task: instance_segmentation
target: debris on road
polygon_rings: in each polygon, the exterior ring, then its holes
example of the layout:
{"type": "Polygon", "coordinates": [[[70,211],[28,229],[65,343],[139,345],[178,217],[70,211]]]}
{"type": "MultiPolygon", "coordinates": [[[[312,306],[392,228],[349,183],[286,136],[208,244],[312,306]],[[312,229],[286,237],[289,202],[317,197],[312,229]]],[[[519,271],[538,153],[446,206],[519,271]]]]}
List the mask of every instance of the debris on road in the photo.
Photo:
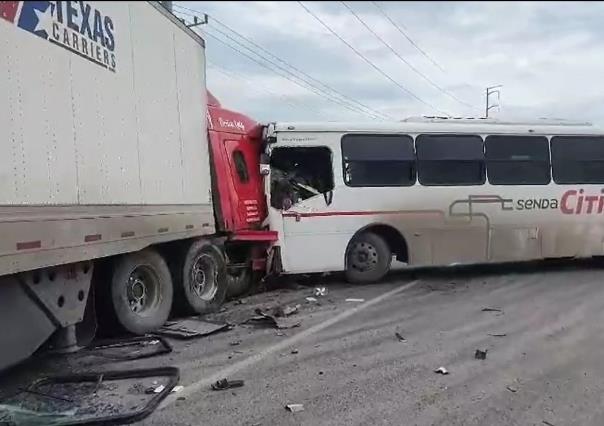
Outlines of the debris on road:
{"type": "Polygon", "coordinates": [[[406,340],[399,332],[395,332],[395,335],[399,341],[400,342],[406,342],[406,340]]]}
{"type": "Polygon", "coordinates": [[[243,298],[241,299],[239,299],[234,302],[235,305],[239,305],[246,304],[247,302],[247,300],[243,298]]]}
{"type": "Polygon", "coordinates": [[[244,320],[244,324],[250,323],[260,325],[270,326],[279,329],[286,329],[298,327],[301,325],[301,321],[293,321],[288,318],[281,318],[279,319],[272,315],[267,314],[263,312],[260,308],[256,308],[255,312],[257,316],[252,317],[245,321],[244,320]]]}
{"type": "Polygon", "coordinates": [[[243,380],[230,380],[230,381],[225,378],[220,380],[219,380],[211,385],[212,390],[218,391],[220,390],[224,390],[234,388],[241,387],[245,384],[243,380]]]}
{"type": "Polygon", "coordinates": [[[446,368],[442,367],[437,368],[439,369],[434,370],[435,373],[444,375],[448,375],[449,373],[449,372],[446,368]]]}
{"type": "Polygon", "coordinates": [[[285,407],[287,410],[293,413],[305,410],[303,404],[287,404],[285,407]]]}
{"type": "Polygon", "coordinates": [[[213,322],[205,321],[195,317],[193,317],[178,321],[169,321],[155,333],[169,337],[184,340],[209,336],[212,334],[231,329],[229,324],[222,322],[213,322]]]}
{"type": "Polygon", "coordinates": [[[475,354],[475,359],[484,360],[486,359],[488,350],[485,349],[485,350],[476,349],[475,354]]]}
{"type": "Polygon", "coordinates": [[[515,393],[519,390],[517,388],[510,386],[506,386],[506,389],[513,393],[515,393]]]}
{"type": "Polygon", "coordinates": [[[555,425],[545,420],[542,420],[542,423],[548,426],[555,426],[555,425]]]}
{"type": "Polygon", "coordinates": [[[0,404],[0,424],[5,425],[29,425],[48,426],[64,424],[68,422],[76,413],[77,409],[75,408],[68,411],[56,412],[44,412],[37,409],[33,410],[26,409],[19,406],[6,404],[0,404]]]}
{"type": "Polygon", "coordinates": [[[237,346],[241,344],[241,340],[237,340],[235,341],[231,341],[230,344],[232,346],[237,346]]]}
{"type": "Polygon", "coordinates": [[[347,302],[363,302],[366,300],[362,298],[348,298],[344,300],[347,302]]]}
{"type": "Polygon", "coordinates": [[[222,306],[219,310],[219,313],[223,313],[227,311],[227,307],[226,306],[222,306]]]}
{"type": "Polygon", "coordinates": [[[276,332],[276,336],[280,337],[285,336],[285,333],[281,332],[276,332]]]}
{"type": "Polygon", "coordinates": [[[154,336],[139,336],[131,338],[123,339],[100,340],[85,349],[87,354],[117,361],[126,361],[143,359],[166,354],[172,352],[172,347],[169,342],[160,337],[154,336]]]}
{"type": "Polygon", "coordinates": [[[496,337],[505,337],[508,335],[505,333],[497,333],[495,334],[489,334],[489,336],[496,337]]]}
{"type": "Polygon", "coordinates": [[[177,393],[183,390],[184,388],[185,387],[181,385],[177,385],[179,386],[175,386],[172,390],[171,393],[177,393]]]}
{"type": "Polygon", "coordinates": [[[156,387],[150,387],[145,390],[145,393],[148,394],[158,394],[162,392],[165,388],[165,386],[164,385],[160,385],[156,387]]]}
{"type": "Polygon", "coordinates": [[[295,314],[297,313],[300,307],[299,303],[298,305],[292,306],[286,305],[288,306],[277,306],[274,310],[273,312],[275,317],[286,317],[290,315],[295,314]]]}
{"type": "Polygon", "coordinates": [[[308,302],[317,302],[317,299],[314,297],[307,297],[304,299],[308,302]]]}
{"type": "Polygon", "coordinates": [[[328,291],[326,287],[316,287],[314,290],[314,296],[318,297],[322,297],[327,295],[328,293],[328,291]]]}
{"type": "Polygon", "coordinates": [[[482,312],[503,312],[503,310],[499,308],[488,307],[484,307],[482,310],[482,312]]]}
{"type": "Polygon", "coordinates": [[[297,354],[299,353],[298,349],[293,349],[291,352],[291,354],[297,354]]]}

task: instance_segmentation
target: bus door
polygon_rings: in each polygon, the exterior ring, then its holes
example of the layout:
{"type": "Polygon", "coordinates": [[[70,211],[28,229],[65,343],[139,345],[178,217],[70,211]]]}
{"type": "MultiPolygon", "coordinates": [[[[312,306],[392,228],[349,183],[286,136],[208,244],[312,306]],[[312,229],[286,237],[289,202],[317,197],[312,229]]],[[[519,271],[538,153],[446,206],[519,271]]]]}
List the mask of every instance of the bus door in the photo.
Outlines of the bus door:
{"type": "Polygon", "coordinates": [[[333,199],[334,182],[331,150],[326,147],[305,147],[277,147],[272,149],[270,165],[271,165],[269,218],[272,229],[279,231],[283,267],[286,272],[304,272],[333,270],[334,266],[330,264],[334,257],[322,252],[324,248],[317,237],[324,234],[327,228],[331,226],[330,221],[336,219],[323,215],[333,199]]]}

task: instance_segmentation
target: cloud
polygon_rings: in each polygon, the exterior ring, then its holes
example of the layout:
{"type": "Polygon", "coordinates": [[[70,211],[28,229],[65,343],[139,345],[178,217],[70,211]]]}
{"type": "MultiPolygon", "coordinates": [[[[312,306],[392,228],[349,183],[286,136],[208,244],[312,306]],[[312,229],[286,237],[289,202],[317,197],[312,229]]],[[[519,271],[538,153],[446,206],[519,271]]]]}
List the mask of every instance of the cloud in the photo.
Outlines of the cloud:
{"type": "MultiPolygon", "coordinates": [[[[365,28],[338,2],[304,2],[307,6],[348,42],[407,90],[436,108],[427,107],[371,67],[303,10],[297,2],[174,2],[178,5],[210,14],[210,25],[202,30],[224,39],[216,29],[232,34],[214,20],[224,23],[315,79],[374,110],[398,118],[411,115],[432,114],[439,110],[456,115],[481,115],[484,108],[484,87],[493,84],[503,84],[500,112],[493,113],[506,118],[565,117],[604,123],[604,86],[600,82],[604,67],[601,51],[604,40],[604,4],[573,2],[423,2],[379,3],[387,13],[444,71],[438,68],[390,24],[370,2],[348,2],[366,23],[421,73],[457,98],[472,105],[470,109],[434,87],[403,63],[365,28]]],[[[330,101],[278,75],[283,73],[278,66],[286,66],[274,58],[268,68],[262,67],[218,42],[206,34],[207,57],[215,67],[208,71],[208,86],[224,104],[260,120],[358,120],[366,117],[338,104],[349,102],[336,95],[338,102],[330,101]],[[229,76],[227,72],[236,72],[238,77],[229,76]]],[[[243,47],[228,41],[239,49],[247,52],[243,47]]],[[[176,11],[189,12],[177,6],[176,11]]],[[[321,90],[326,88],[313,81],[321,90]]]]}

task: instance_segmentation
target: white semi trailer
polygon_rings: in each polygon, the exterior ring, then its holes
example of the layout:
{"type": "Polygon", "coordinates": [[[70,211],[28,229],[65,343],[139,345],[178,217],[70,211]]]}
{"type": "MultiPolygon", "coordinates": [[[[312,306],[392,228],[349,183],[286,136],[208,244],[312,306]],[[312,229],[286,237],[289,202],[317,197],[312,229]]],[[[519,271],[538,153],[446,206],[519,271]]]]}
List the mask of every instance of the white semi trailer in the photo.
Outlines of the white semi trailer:
{"type": "Polygon", "coordinates": [[[167,320],[174,296],[183,308],[199,313],[212,310],[223,301],[226,289],[225,260],[221,243],[215,237],[206,123],[205,57],[203,40],[156,2],[40,1],[32,2],[0,1],[0,144],[0,370],[23,360],[48,340],[56,347],[69,348],[83,343],[95,326],[92,291],[96,292],[96,309],[104,309],[103,319],[111,318],[117,326],[138,334],[156,329],[167,320]]]}

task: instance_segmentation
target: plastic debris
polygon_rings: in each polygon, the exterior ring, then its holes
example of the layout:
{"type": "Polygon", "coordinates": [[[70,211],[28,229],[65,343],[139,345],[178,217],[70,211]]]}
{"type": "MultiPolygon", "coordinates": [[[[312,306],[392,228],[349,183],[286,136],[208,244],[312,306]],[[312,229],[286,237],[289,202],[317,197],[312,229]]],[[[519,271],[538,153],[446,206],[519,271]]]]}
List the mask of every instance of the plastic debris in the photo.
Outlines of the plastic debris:
{"type": "Polygon", "coordinates": [[[317,302],[317,299],[314,297],[307,297],[304,299],[308,302],[317,302]]]}
{"type": "Polygon", "coordinates": [[[344,300],[347,302],[363,302],[366,300],[362,298],[348,298],[344,300]]]}
{"type": "Polygon", "coordinates": [[[446,368],[442,367],[440,367],[434,371],[435,373],[444,375],[448,375],[449,373],[449,372],[446,368]]]}
{"type": "Polygon", "coordinates": [[[285,407],[287,410],[293,413],[303,411],[304,409],[304,408],[303,404],[287,404],[285,407]]]}
{"type": "Polygon", "coordinates": [[[220,380],[211,385],[212,390],[218,391],[220,390],[224,390],[234,388],[241,387],[245,384],[243,380],[230,380],[230,381],[225,378],[220,380]]]}
{"type": "Polygon", "coordinates": [[[195,338],[205,337],[218,332],[227,331],[231,329],[230,325],[226,323],[205,321],[199,319],[195,317],[166,323],[166,325],[162,326],[156,333],[169,337],[183,340],[195,338]]]}
{"type": "Polygon", "coordinates": [[[173,388],[171,392],[174,393],[176,393],[181,391],[185,388],[183,387],[185,386],[179,385],[173,388]]]}
{"type": "Polygon", "coordinates": [[[165,386],[164,385],[160,385],[156,387],[151,387],[146,389],[145,392],[147,394],[158,394],[162,392],[165,388],[165,386]]]}
{"type": "Polygon", "coordinates": [[[484,360],[486,359],[488,350],[485,349],[485,350],[476,349],[475,354],[475,359],[484,360]]]}
{"type": "Polygon", "coordinates": [[[406,340],[399,332],[395,332],[395,335],[399,341],[400,342],[406,342],[406,340]]]}
{"type": "Polygon", "coordinates": [[[314,296],[318,297],[322,297],[327,295],[328,293],[328,289],[325,287],[316,287],[313,292],[314,296]]]}
{"type": "Polygon", "coordinates": [[[482,312],[503,312],[503,310],[499,308],[487,307],[486,307],[482,309],[482,312]]]}

